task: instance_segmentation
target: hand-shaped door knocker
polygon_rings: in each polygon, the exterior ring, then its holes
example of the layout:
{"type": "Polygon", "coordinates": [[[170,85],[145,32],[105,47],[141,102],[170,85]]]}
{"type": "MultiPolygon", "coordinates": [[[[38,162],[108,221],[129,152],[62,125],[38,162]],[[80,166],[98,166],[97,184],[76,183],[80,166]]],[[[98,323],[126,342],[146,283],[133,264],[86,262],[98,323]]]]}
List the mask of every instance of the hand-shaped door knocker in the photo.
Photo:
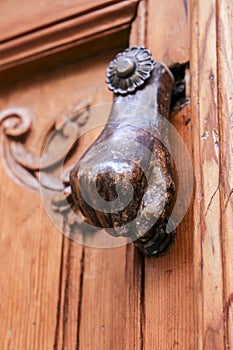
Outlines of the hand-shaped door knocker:
{"type": "Polygon", "coordinates": [[[173,205],[175,195],[174,174],[174,166],[171,156],[166,147],[169,143],[168,120],[174,78],[169,69],[163,64],[154,60],[149,51],[142,47],[133,47],[117,55],[108,67],[106,81],[110,90],[114,91],[114,101],[108,121],[103,131],[78,162],[70,173],[70,181],[73,199],[76,207],[85,216],[88,223],[105,229],[115,236],[130,237],[139,248],[147,255],[160,256],[167,252],[175,238],[175,230],[167,230],[168,221],[173,205]]]}

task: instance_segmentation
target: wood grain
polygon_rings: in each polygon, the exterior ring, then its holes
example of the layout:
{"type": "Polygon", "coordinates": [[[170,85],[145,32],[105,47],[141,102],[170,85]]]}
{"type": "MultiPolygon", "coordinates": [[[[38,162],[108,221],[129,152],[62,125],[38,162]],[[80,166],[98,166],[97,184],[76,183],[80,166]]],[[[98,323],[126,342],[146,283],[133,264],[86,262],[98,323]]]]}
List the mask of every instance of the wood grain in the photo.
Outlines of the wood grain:
{"type": "MultiPolygon", "coordinates": [[[[49,349],[67,347],[75,350],[77,340],[81,298],[82,283],[83,247],[63,237],[50,221],[42,205],[40,197],[25,190],[15,184],[6,172],[1,161],[1,190],[0,203],[1,221],[0,238],[1,242],[0,253],[4,268],[0,269],[1,291],[1,313],[3,320],[0,335],[0,348],[5,349],[49,349]]],[[[12,85],[7,85],[7,81],[1,82],[1,94],[4,98],[0,102],[1,109],[16,105],[27,106],[34,117],[32,131],[26,145],[27,150],[39,155],[42,147],[42,138],[43,130],[47,129],[48,122],[56,117],[65,113],[75,104],[91,96],[93,103],[110,102],[111,96],[107,91],[103,78],[107,64],[115,52],[111,52],[101,57],[88,61],[84,68],[82,63],[67,67],[44,74],[35,74],[12,85]],[[89,80],[90,74],[95,83],[90,87],[89,80]],[[78,96],[74,91],[79,91],[78,96]]],[[[85,149],[91,141],[89,136],[81,141],[81,148],[85,149]]],[[[119,262],[112,267],[110,263],[109,271],[118,269],[119,262]]],[[[91,137],[95,138],[99,131],[95,131],[91,137]]]]}
{"type": "Polygon", "coordinates": [[[233,25],[232,21],[233,15],[233,6],[232,1],[217,1],[217,11],[218,15],[217,20],[217,59],[218,77],[219,129],[220,151],[220,164],[221,168],[219,182],[221,210],[221,238],[223,247],[224,289],[223,307],[224,315],[224,336],[226,349],[232,349],[233,347],[233,258],[232,248],[233,244],[232,232],[233,222],[233,149],[233,89],[233,70],[232,66],[233,58],[233,47],[232,43],[233,31],[233,25]]]}
{"type": "Polygon", "coordinates": [[[83,294],[81,314],[80,335],[79,344],[81,349],[95,349],[97,343],[98,347],[107,349],[110,348],[123,349],[126,338],[125,327],[126,294],[125,277],[125,246],[124,248],[106,249],[93,249],[85,248],[85,273],[83,283],[83,294]]]}
{"type": "MultiPolygon", "coordinates": [[[[178,228],[177,239],[169,254],[156,260],[145,258],[144,287],[144,297],[143,301],[145,322],[143,340],[143,349],[195,349],[195,343],[196,339],[194,313],[193,248],[193,233],[194,219],[191,205],[187,213],[178,228]]],[[[173,1],[169,2],[169,6],[163,2],[158,2],[148,1],[147,36],[147,46],[152,52],[154,57],[164,61],[167,65],[177,62],[181,63],[189,61],[189,32],[188,13],[185,13],[184,1],[173,1]]],[[[171,121],[183,139],[188,149],[191,156],[193,152],[192,137],[192,118],[189,105],[179,112],[174,114],[171,121]]],[[[184,175],[188,178],[189,174],[184,175]]],[[[182,157],[182,149],[180,153],[182,157]]]]}
{"type": "MultiPolygon", "coordinates": [[[[177,241],[168,255],[156,260],[142,257],[133,245],[112,249],[96,249],[79,245],[62,236],[51,223],[43,209],[40,198],[13,183],[1,163],[0,170],[1,187],[0,192],[0,252],[1,260],[0,279],[1,289],[0,310],[1,316],[0,349],[69,349],[164,350],[172,349],[187,350],[233,349],[233,258],[232,254],[233,196],[232,126],[233,122],[232,24],[233,6],[231,0],[192,0],[189,6],[186,1],[172,0],[168,5],[163,1],[144,0],[140,3],[138,15],[131,32],[130,45],[146,45],[152,52],[155,58],[163,60],[167,64],[191,60],[191,105],[172,115],[171,121],[183,138],[194,161],[195,187],[194,198],[186,215],[178,229],[177,241]],[[191,55],[189,49],[189,7],[191,15],[191,55]]],[[[45,72],[42,63],[31,74],[19,69],[17,83],[14,79],[14,71],[8,70],[0,82],[1,97],[0,104],[1,109],[16,105],[29,106],[35,116],[31,133],[26,148],[39,155],[41,147],[41,135],[49,119],[64,113],[76,103],[91,96],[93,105],[111,102],[112,96],[104,84],[105,70],[109,62],[126,44],[125,38],[121,46],[117,41],[117,47],[111,51],[104,50],[104,56],[85,58],[85,63],[73,60],[73,64],[52,66],[45,72]]],[[[69,15],[80,12],[84,16],[85,9],[102,9],[106,6],[121,6],[119,1],[99,1],[59,2],[49,5],[56,10],[41,17],[47,10],[47,0],[40,2],[35,10],[32,2],[24,1],[18,11],[22,26],[12,26],[12,32],[2,34],[7,40],[18,32],[25,33],[33,14],[51,29],[57,18],[73,20],[69,15]],[[28,13],[23,13],[23,5],[28,6],[28,13]]],[[[16,23],[15,0],[10,0],[1,4],[8,15],[9,23],[16,23]]],[[[96,130],[82,138],[76,158],[87,148],[101,130],[96,130]]],[[[6,14],[1,25],[7,25],[6,14]]],[[[72,47],[69,56],[76,51],[72,47]]],[[[38,20],[34,26],[39,30],[38,20]]]]}
{"type": "Polygon", "coordinates": [[[84,256],[84,250],[81,246],[67,238],[63,237],[63,243],[61,260],[58,303],[55,335],[54,340],[54,349],[61,349],[65,348],[71,349],[75,348],[75,345],[79,336],[79,326],[80,318],[82,286],[83,278],[84,256]]]}
{"type": "Polygon", "coordinates": [[[197,1],[192,1],[192,55],[191,66],[192,82],[191,86],[192,112],[194,119],[194,138],[196,186],[194,213],[195,220],[194,233],[194,273],[195,283],[197,319],[198,349],[227,349],[226,335],[224,331],[225,307],[223,302],[225,293],[223,285],[227,283],[225,272],[225,263],[228,253],[224,256],[223,252],[224,238],[222,230],[222,221],[223,209],[220,191],[222,187],[220,175],[225,172],[226,168],[221,162],[222,157],[219,152],[222,147],[222,141],[220,133],[221,123],[218,112],[222,109],[219,97],[218,58],[219,43],[217,39],[218,27],[216,20],[219,15],[215,0],[207,2],[197,1]]]}
{"type": "MultiPolygon", "coordinates": [[[[90,2],[87,2],[86,12],[73,12],[71,16],[66,19],[61,17],[58,21],[52,22],[50,26],[40,27],[36,30],[30,28],[22,35],[18,35],[0,43],[0,70],[4,70],[22,63],[34,60],[38,58],[50,55],[51,53],[63,51],[68,48],[78,46],[94,39],[99,36],[106,36],[130,27],[131,22],[135,16],[138,0],[132,0],[128,1],[112,1],[109,5],[108,1],[103,8],[98,8],[88,12],[90,2]]],[[[3,29],[3,33],[9,33],[10,28],[15,28],[15,24],[13,25],[8,21],[3,29]]],[[[36,20],[40,23],[41,17],[36,20]]],[[[37,13],[33,12],[34,16],[37,13]]]]}
{"type": "Polygon", "coordinates": [[[189,0],[169,0],[169,4],[165,1],[156,1],[149,0],[147,8],[148,15],[146,45],[151,49],[155,59],[160,60],[167,64],[168,66],[176,62],[184,62],[189,61],[190,54],[189,51],[189,0]]]}
{"type": "Polygon", "coordinates": [[[84,13],[91,12],[97,9],[103,8],[118,2],[121,0],[78,0],[80,1],[72,0],[67,1],[57,0],[53,2],[46,0],[39,1],[36,7],[33,1],[27,0],[22,0],[19,7],[18,0],[9,0],[7,1],[1,1],[0,6],[0,10],[2,14],[0,26],[0,41],[6,41],[13,37],[20,36],[28,32],[31,32],[43,27],[51,25],[52,23],[65,21],[67,18],[80,15],[84,13]]]}
{"type": "Polygon", "coordinates": [[[139,253],[138,249],[133,245],[128,245],[126,248],[125,278],[125,284],[127,283],[126,289],[125,312],[125,340],[124,349],[129,350],[133,349],[137,350],[141,350],[143,348],[144,326],[144,260],[143,256],[139,253]]]}
{"type": "Polygon", "coordinates": [[[146,47],[147,24],[147,8],[148,4],[147,0],[140,0],[139,5],[138,3],[137,15],[135,19],[132,24],[130,34],[129,41],[130,47],[135,45],[142,46],[146,47]]]}
{"type": "Polygon", "coordinates": [[[44,212],[40,197],[25,190],[12,183],[1,163],[0,172],[1,183],[0,204],[1,219],[0,226],[0,254],[1,258],[0,281],[1,298],[0,303],[1,316],[0,345],[1,349],[53,349],[54,337],[59,286],[59,269],[61,258],[61,237],[44,212]]]}
{"type": "MultiPolygon", "coordinates": [[[[144,342],[144,348],[147,349],[195,349],[195,325],[193,316],[194,312],[193,269],[193,232],[194,220],[191,203],[190,208],[178,228],[176,241],[170,252],[165,256],[156,260],[145,258],[145,280],[144,299],[145,319],[144,342]]],[[[172,119],[172,123],[179,132],[192,156],[192,121],[190,121],[190,109],[188,105],[184,110],[174,115],[172,119]]],[[[190,174],[186,174],[187,178],[190,174]]]]}

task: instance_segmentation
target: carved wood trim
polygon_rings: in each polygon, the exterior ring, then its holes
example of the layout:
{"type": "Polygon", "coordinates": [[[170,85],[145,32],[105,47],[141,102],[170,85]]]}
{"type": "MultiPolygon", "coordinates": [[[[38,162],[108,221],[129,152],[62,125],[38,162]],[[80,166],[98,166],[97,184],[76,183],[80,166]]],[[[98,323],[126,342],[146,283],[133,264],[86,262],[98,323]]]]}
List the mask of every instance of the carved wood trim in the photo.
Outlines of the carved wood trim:
{"type": "Polygon", "coordinates": [[[109,35],[130,27],[131,23],[135,16],[137,7],[139,0],[130,0],[111,3],[107,2],[105,7],[83,14],[77,13],[66,19],[61,18],[59,22],[52,23],[43,29],[43,27],[12,38],[8,40],[4,41],[0,44],[0,71],[16,66],[22,63],[34,60],[40,57],[47,56],[55,52],[63,51],[68,48],[77,46],[90,41],[97,37],[109,35]]]}
{"type": "Polygon", "coordinates": [[[87,125],[89,118],[89,112],[91,103],[88,99],[74,106],[67,114],[54,119],[47,125],[47,129],[43,133],[44,137],[41,141],[41,155],[39,156],[27,151],[25,144],[31,129],[33,117],[29,109],[22,107],[16,107],[8,108],[0,112],[0,153],[9,176],[16,184],[32,192],[40,193],[46,209],[50,211],[49,216],[52,221],[59,226],[61,216],[65,216],[67,225],[62,231],[66,235],[72,237],[71,226],[84,221],[84,219],[80,212],[77,216],[74,212],[75,206],[72,197],[69,179],[70,170],[74,167],[74,164],[66,163],[72,158],[72,152],[78,148],[78,139],[87,125]],[[47,196],[46,201],[43,195],[47,196]]]}
{"type": "Polygon", "coordinates": [[[45,145],[49,138],[52,145],[52,149],[47,146],[48,151],[44,157],[43,162],[41,157],[27,151],[25,144],[26,139],[32,127],[32,117],[31,113],[28,109],[21,107],[14,107],[6,109],[0,112],[0,130],[1,136],[0,149],[2,154],[2,158],[8,171],[10,177],[19,185],[31,191],[40,192],[40,186],[44,186],[50,190],[63,190],[67,192],[66,187],[70,187],[68,179],[69,168],[64,171],[60,182],[53,175],[57,168],[63,164],[64,159],[68,160],[71,153],[76,144],[75,142],[80,134],[82,127],[84,127],[89,117],[89,112],[90,102],[88,100],[76,105],[64,116],[56,118],[50,122],[45,133],[44,139],[41,146],[45,145]],[[57,153],[53,151],[57,149],[57,153]]]}

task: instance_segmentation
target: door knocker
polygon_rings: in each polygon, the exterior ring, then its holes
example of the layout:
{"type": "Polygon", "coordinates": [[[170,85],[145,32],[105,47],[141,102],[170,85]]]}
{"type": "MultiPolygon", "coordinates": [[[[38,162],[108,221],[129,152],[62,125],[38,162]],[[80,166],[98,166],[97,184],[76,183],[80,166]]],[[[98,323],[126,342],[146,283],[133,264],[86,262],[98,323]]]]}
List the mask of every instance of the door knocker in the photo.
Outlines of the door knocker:
{"type": "Polygon", "coordinates": [[[168,130],[166,121],[169,117],[169,113],[174,79],[169,69],[162,63],[155,61],[147,49],[136,46],[121,53],[120,52],[110,64],[107,70],[106,79],[109,89],[114,92],[114,100],[112,108],[107,124],[100,135],[77,163],[70,174],[70,181],[73,199],[76,209],[81,211],[89,224],[103,228],[108,232],[116,236],[130,237],[143,253],[155,256],[160,256],[167,252],[176,237],[176,229],[167,229],[170,214],[172,210],[175,197],[174,166],[172,158],[165,145],[169,144],[168,130]]]}
{"type": "Polygon", "coordinates": [[[67,236],[80,243],[92,246],[111,247],[133,242],[145,254],[158,257],[166,253],[175,240],[176,228],[184,216],[190,203],[193,185],[192,166],[190,156],[182,139],[169,121],[170,109],[179,96],[183,97],[182,80],[177,79],[176,67],[171,70],[162,63],[154,60],[149,50],[135,46],[117,55],[107,68],[106,79],[108,87],[114,94],[113,102],[108,120],[99,136],[75,165],[72,165],[74,152],[77,148],[80,135],[93,124],[90,115],[92,106],[89,99],[76,105],[66,114],[51,120],[42,139],[43,152],[37,155],[28,151],[24,142],[32,127],[31,111],[21,107],[13,107],[0,112],[1,141],[0,147],[8,172],[15,182],[29,190],[40,193],[47,212],[54,225],[67,236]]]}

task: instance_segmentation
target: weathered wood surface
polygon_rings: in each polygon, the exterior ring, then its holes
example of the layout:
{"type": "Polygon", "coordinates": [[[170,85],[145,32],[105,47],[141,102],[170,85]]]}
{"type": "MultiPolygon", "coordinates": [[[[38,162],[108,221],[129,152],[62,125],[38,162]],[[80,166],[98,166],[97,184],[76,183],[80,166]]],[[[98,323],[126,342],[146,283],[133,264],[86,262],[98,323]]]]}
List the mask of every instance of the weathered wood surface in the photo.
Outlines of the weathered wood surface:
{"type": "MultiPolygon", "coordinates": [[[[177,241],[168,255],[158,259],[143,258],[132,245],[113,249],[97,249],[81,246],[62,236],[49,220],[38,196],[19,187],[9,177],[2,162],[0,166],[1,189],[0,198],[0,255],[1,259],[0,280],[1,287],[0,310],[1,316],[0,349],[89,349],[139,350],[198,349],[233,349],[233,283],[232,228],[233,224],[232,197],[233,180],[232,145],[233,86],[232,75],[232,42],[233,30],[232,25],[233,5],[230,0],[192,1],[188,10],[188,2],[180,0],[170,1],[168,7],[164,1],[141,1],[130,39],[130,45],[145,45],[152,51],[154,58],[168,63],[191,61],[191,104],[172,116],[172,122],[184,140],[194,161],[195,187],[193,202],[178,229],[177,241]],[[191,12],[191,54],[189,50],[189,16],[191,12]]],[[[7,86],[7,74],[1,84],[0,109],[14,105],[29,106],[36,115],[33,121],[34,126],[26,146],[36,154],[41,141],[40,136],[49,119],[64,113],[75,104],[91,96],[93,105],[111,101],[112,96],[104,84],[105,69],[116,52],[106,52],[102,56],[68,66],[62,66],[44,74],[35,74],[25,77],[23,70],[21,82],[7,86]]],[[[86,149],[100,131],[84,136],[80,145],[79,154],[86,149]]]]}
{"type": "Polygon", "coordinates": [[[219,140],[218,107],[216,39],[216,6],[215,1],[204,2],[197,1],[192,4],[193,28],[192,55],[192,90],[192,101],[199,101],[199,105],[193,103],[192,115],[194,115],[194,137],[196,184],[196,191],[194,213],[195,220],[194,231],[194,260],[197,316],[198,344],[199,348],[208,349],[213,348],[224,349],[224,329],[223,306],[223,276],[221,230],[220,219],[221,215],[219,185],[219,172],[220,168],[219,157],[219,140]],[[216,135],[216,142],[213,135],[216,135]]]}
{"type": "Polygon", "coordinates": [[[233,349],[233,249],[233,237],[232,233],[233,221],[233,135],[233,68],[232,64],[233,60],[233,44],[232,40],[233,36],[233,3],[229,1],[217,1],[217,11],[218,15],[217,22],[217,53],[218,83],[218,102],[219,106],[218,110],[219,126],[220,152],[220,164],[219,185],[221,209],[221,239],[223,246],[222,259],[223,269],[223,281],[224,291],[223,300],[224,322],[224,330],[225,348],[233,349]]]}
{"type": "MultiPolygon", "coordinates": [[[[9,176],[1,161],[1,193],[0,200],[1,218],[0,253],[2,264],[0,271],[1,295],[0,306],[2,318],[2,326],[0,332],[0,348],[5,349],[60,349],[68,346],[69,350],[75,348],[80,328],[80,334],[86,334],[85,328],[78,327],[80,314],[86,320],[86,313],[90,315],[96,314],[98,320],[99,312],[92,309],[88,313],[89,301],[83,306],[81,295],[80,286],[85,285],[86,280],[91,279],[94,287],[97,279],[101,285],[109,288],[109,297],[102,292],[101,296],[104,304],[105,297],[110,300],[115,299],[117,304],[119,299],[120,289],[111,286],[110,276],[116,272],[125,253],[116,254],[117,260],[111,265],[112,252],[108,250],[110,265],[107,269],[108,274],[104,279],[101,275],[102,267],[98,269],[98,277],[91,271],[83,276],[82,265],[90,261],[91,266],[98,266],[97,261],[105,263],[106,252],[102,251],[101,259],[91,257],[96,250],[88,249],[85,253],[85,261],[82,253],[83,247],[63,237],[50,221],[41,202],[40,196],[16,185],[9,176]],[[84,307],[83,314],[80,307],[84,307]]],[[[27,143],[27,149],[33,153],[38,154],[43,142],[41,135],[46,128],[50,119],[65,114],[76,102],[85,100],[87,96],[92,98],[93,105],[111,101],[111,95],[107,91],[104,81],[104,74],[106,67],[115,51],[100,58],[88,61],[84,68],[82,63],[74,66],[70,66],[41,75],[31,76],[11,86],[1,84],[1,110],[13,105],[27,106],[31,111],[33,116],[33,128],[27,143]],[[89,80],[90,74],[96,85],[90,86],[89,80]]],[[[80,145],[80,151],[86,148],[90,142],[89,138],[95,138],[99,131],[95,131],[84,137],[80,145]]],[[[92,288],[93,297],[92,304],[98,301],[99,290],[92,288]]],[[[121,318],[124,311],[124,304],[118,310],[121,318]]],[[[117,337],[117,329],[115,325],[113,334],[117,337]]],[[[97,331],[103,333],[97,326],[97,331]]],[[[97,254],[101,253],[96,249],[97,254]]]]}
{"type": "Polygon", "coordinates": [[[61,247],[62,237],[51,224],[48,217],[44,215],[44,210],[40,198],[35,196],[14,184],[9,182],[9,178],[1,166],[0,174],[1,182],[0,205],[1,217],[0,254],[1,258],[0,283],[1,298],[0,303],[1,322],[0,339],[0,349],[53,349],[54,333],[57,315],[57,304],[59,289],[59,267],[61,260],[61,247]]]}
{"type": "Polygon", "coordinates": [[[175,62],[184,62],[189,60],[189,38],[190,40],[189,31],[189,0],[169,0],[169,4],[165,1],[156,1],[158,2],[148,0],[147,11],[148,15],[147,20],[147,35],[145,44],[152,49],[156,59],[165,62],[168,66],[175,62]]]}
{"type": "Polygon", "coordinates": [[[232,21],[233,7],[230,1],[213,1],[192,1],[192,48],[191,52],[192,62],[191,68],[192,78],[191,90],[192,94],[192,114],[194,118],[194,139],[196,183],[196,192],[194,210],[195,223],[194,230],[194,268],[197,315],[198,349],[231,349],[233,332],[232,323],[232,260],[231,237],[233,213],[232,208],[232,135],[231,131],[232,125],[232,68],[231,64],[232,60],[232,21]]]}
{"type": "MultiPolygon", "coordinates": [[[[195,349],[195,342],[196,340],[194,315],[193,266],[193,233],[194,219],[191,205],[177,232],[177,239],[175,244],[168,255],[156,260],[146,258],[144,269],[144,349],[195,349]]],[[[176,62],[183,63],[190,60],[189,51],[189,37],[188,2],[180,1],[175,1],[169,2],[169,6],[164,2],[160,2],[155,5],[154,1],[149,1],[148,6],[148,15],[147,46],[152,50],[154,57],[164,61],[166,64],[170,65],[176,62]]],[[[191,115],[189,105],[179,112],[174,114],[171,121],[183,138],[191,156],[193,151],[192,136],[192,127],[193,119],[191,115]]]]}

